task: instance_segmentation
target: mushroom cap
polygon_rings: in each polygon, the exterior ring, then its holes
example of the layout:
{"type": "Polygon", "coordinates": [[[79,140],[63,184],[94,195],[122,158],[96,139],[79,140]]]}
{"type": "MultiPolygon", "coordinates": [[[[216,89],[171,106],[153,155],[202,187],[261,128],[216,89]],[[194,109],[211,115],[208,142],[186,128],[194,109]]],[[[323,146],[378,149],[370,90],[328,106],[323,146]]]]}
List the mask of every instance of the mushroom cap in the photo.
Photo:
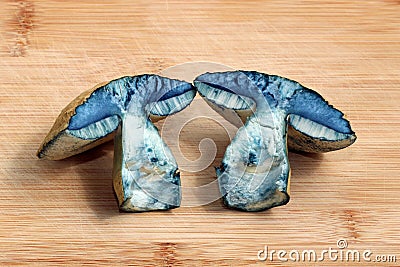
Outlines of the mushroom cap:
{"type": "Polygon", "coordinates": [[[73,100],[63,109],[49,132],[42,143],[37,153],[38,158],[58,160],[80,153],[112,139],[116,130],[121,122],[121,119],[126,112],[135,112],[139,115],[148,116],[153,122],[180,111],[190,104],[196,93],[192,85],[186,82],[154,75],[145,74],[136,76],[128,76],[97,85],[93,88],[83,93],[73,100]],[[134,110],[128,110],[128,107],[134,107],[134,110]]]}
{"type": "Polygon", "coordinates": [[[343,117],[343,113],[326,102],[321,95],[295,81],[275,75],[270,75],[253,71],[231,71],[229,72],[206,73],[197,77],[194,82],[199,92],[213,108],[228,120],[237,125],[237,119],[227,109],[233,109],[244,122],[253,112],[257,106],[264,106],[265,102],[270,109],[279,109],[286,113],[289,126],[288,133],[288,144],[290,149],[301,151],[318,153],[341,149],[350,145],[356,140],[356,135],[351,129],[349,121],[343,117]]]}

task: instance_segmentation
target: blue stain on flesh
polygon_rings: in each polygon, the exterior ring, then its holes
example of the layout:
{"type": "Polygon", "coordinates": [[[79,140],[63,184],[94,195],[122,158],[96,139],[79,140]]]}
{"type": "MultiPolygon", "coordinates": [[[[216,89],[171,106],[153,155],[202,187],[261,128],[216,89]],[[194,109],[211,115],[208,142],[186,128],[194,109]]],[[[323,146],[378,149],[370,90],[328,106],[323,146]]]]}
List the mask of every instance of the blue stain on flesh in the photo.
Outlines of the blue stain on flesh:
{"type": "Polygon", "coordinates": [[[141,84],[146,75],[136,77],[125,77],[112,81],[106,85],[95,90],[85,102],[76,108],[75,114],[71,117],[68,128],[70,130],[78,130],[103,119],[115,115],[121,116],[123,110],[125,110],[128,102],[130,102],[131,96],[135,94],[135,88],[141,84]]]}
{"type": "Polygon", "coordinates": [[[122,151],[122,179],[124,196],[122,210],[129,211],[162,210],[180,206],[180,178],[176,162],[173,157],[172,153],[160,137],[156,128],[147,117],[138,117],[130,113],[126,115],[125,126],[122,126],[122,147],[125,149],[122,151]],[[143,132],[139,134],[137,130],[142,128],[143,132]],[[137,135],[135,140],[133,135],[137,135]],[[132,136],[132,139],[128,138],[132,136]]]}
{"type": "Polygon", "coordinates": [[[287,114],[295,114],[303,117],[344,134],[354,134],[348,121],[343,118],[343,113],[330,105],[316,92],[303,86],[297,82],[283,77],[261,73],[254,71],[233,71],[235,72],[215,73],[206,73],[196,78],[196,81],[230,93],[242,95],[248,95],[252,93],[247,90],[253,90],[256,88],[260,90],[271,108],[279,108],[286,110],[287,114]],[[248,78],[254,86],[240,86],[239,83],[243,76],[248,78]]]}
{"type": "MultiPolygon", "coordinates": [[[[116,115],[121,117],[123,112],[126,111],[127,107],[131,101],[135,94],[142,95],[160,94],[160,92],[145,91],[153,88],[146,88],[147,83],[151,86],[155,85],[151,79],[154,75],[145,74],[145,75],[130,77],[123,77],[119,79],[111,81],[110,83],[95,90],[85,102],[76,108],[75,114],[71,117],[68,128],[70,130],[79,130],[109,117],[116,115]]],[[[194,91],[192,85],[186,82],[175,80],[170,80],[173,87],[171,88],[164,88],[165,94],[159,96],[153,101],[162,101],[177,97],[189,91],[194,91]]],[[[169,78],[158,77],[161,79],[167,79],[169,78]]],[[[109,129],[112,131],[116,129],[109,129]]]]}
{"type": "Polygon", "coordinates": [[[290,101],[290,105],[287,113],[298,115],[311,120],[334,130],[341,133],[347,134],[351,134],[355,133],[351,130],[349,122],[343,118],[343,113],[329,105],[320,95],[316,93],[306,89],[305,89],[300,92],[295,94],[290,101]]]}
{"type": "Polygon", "coordinates": [[[333,141],[350,138],[347,134],[352,132],[348,121],[343,118],[343,113],[329,105],[319,94],[305,87],[294,81],[278,76],[251,71],[234,71],[236,72],[213,73],[206,73],[196,78],[195,85],[202,96],[208,100],[212,105],[229,108],[235,110],[250,109],[250,105],[246,105],[236,100],[241,96],[253,99],[257,107],[251,116],[247,118],[245,125],[240,128],[227,148],[220,168],[216,168],[219,186],[225,204],[230,207],[248,211],[258,211],[286,204],[290,200],[287,191],[290,167],[287,156],[287,116],[290,115],[290,122],[295,129],[305,130],[304,135],[308,134],[318,141],[325,140],[333,141]],[[262,141],[257,136],[262,137],[262,141]]]}
{"type": "Polygon", "coordinates": [[[257,155],[252,151],[250,151],[248,160],[248,164],[246,165],[253,165],[257,164],[257,155]]]}
{"type": "Polygon", "coordinates": [[[77,130],[81,129],[106,118],[115,115],[121,115],[122,105],[124,103],[119,103],[116,101],[114,96],[105,91],[104,87],[95,91],[91,96],[85,103],[81,105],[76,108],[76,114],[73,116],[71,118],[68,129],[73,130],[77,130]]]}
{"type": "Polygon", "coordinates": [[[177,86],[172,90],[169,91],[161,97],[158,101],[161,101],[166,100],[170,98],[177,97],[175,96],[181,95],[191,90],[193,90],[193,88],[190,83],[186,83],[177,86]]]}
{"type": "Polygon", "coordinates": [[[208,82],[201,82],[213,88],[219,89],[227,92],[235,94],[235,92],[226,87],[223,86],[219,84],[208,82]]]}
{"type": "MultiPolygon", "coordinates": [[[[314,91],[303,86],[297,82],[289,79],[274,75],[269,75],[263,74],[263,76],[268,77],[268,82],[266,86],[259,87],[270,104],[272,102],[271,97],[275,101],[277,101],[276,106],[280,105],[282,107],[286,110],[288,114],[295,114],[313,121],[341,133],[350,134],[354,133],[351,129],[349,122],[343,118],[343,113],[326,102],[321,95],[314,91]]],[[[255,76],[249,76],[250,79],[255,76]]]]}
{"type": "Polygon", "coordinates": [[[282,129],[273,130],[267,127],[261,136],[258,135],[259,127],[253,116],[248,120],[243,127],[240,128],[226,151],[220,168],[216,169],[220,191],[223,196],[225,204],[233,208],[249,211],[260,211],[287,203],[289,197],[286,192],[287,188],[289,167],[286,152],[281,147],[277,146],[276,149],[269,149],[273,142],[278,141],[283,142],[285,139],[284,133],[282,129]]]}

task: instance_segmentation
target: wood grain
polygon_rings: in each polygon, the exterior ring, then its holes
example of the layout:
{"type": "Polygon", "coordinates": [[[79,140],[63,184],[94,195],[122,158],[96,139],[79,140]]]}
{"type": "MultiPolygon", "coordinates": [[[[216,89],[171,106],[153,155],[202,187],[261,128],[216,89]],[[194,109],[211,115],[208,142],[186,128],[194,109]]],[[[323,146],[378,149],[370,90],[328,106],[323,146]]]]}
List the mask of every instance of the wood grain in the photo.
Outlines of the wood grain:
{"type": "MultiPolygon", "coordinates": [[[[397,255],[397,262],[381,265],[396,265],[400,260],[399,192],[400,164],[399,76],[400,64],[400,6],[398,1],[189,1],[101,1],[37,1],[0,1],[0,151],[0,265],[67,265],[212,266],[286,264],[278,260],[262,262],[257,261],[257,251],[268,245],[270,249],[314,249],[318,251],[336,246],[337,239],[346,238],[350,249],[373,250],[373,255],[386,254],[397,255]],[[182,207],[173,211],[132,214],[119,214],[112,189],[112,144],[106,144],[88,153],[57,162],[36,160],[35,152],[61,109],[77,95],[100,82],[128,74],[157,73],[171,66],[194,61],[217,62],[236,69],[250,69],[286,76],[316,90],[347,115],[358,137],[356,143],[347,149],[322,155],[290,154],[292,171],[291,200],[288,205],[259,213],[246,213],[225,209],[219,201],[196,207],[182,207]]],[[[199,118],[185,126],[180,137],[181,151],[188,159],[194,160],[200,156],[198,145],[200,140],[210,136],[217,146],[215,162],[202,172],[182,172],[184,186],[208,184],[215,179],[213,166],[218,165],[229,140],[223,127],[199,118]]],[[[357,263],[334,262],[327,259],[317,265],[361,265],[357,263]]]]}

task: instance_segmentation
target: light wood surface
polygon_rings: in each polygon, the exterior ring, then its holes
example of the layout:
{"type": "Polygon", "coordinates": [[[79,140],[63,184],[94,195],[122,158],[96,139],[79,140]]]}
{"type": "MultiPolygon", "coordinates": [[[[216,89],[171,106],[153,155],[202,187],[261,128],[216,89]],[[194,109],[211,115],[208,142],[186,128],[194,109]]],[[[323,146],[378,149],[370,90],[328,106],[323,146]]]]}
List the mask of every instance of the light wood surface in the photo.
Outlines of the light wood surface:
{"type": "MultiPolygon", "coordinates": [[[[347,239],[349,249],[370,250],[376,255],[397,255],[397,263],[381,265],[395,265],[400,263],[400,196],[399,109],[400,91],[400,1],[225,1],[118,1],[3,1],[0,6],[0,265],[47,265],[67,264],[163,266],[272,265],[282,264],[279,260],[259,262],[256,253],[266,245],[271,249],[299,250],[336,248],[337,239],[347,239]],[[318,91],[330,102],[345,113],[358,137],[356,143],[347,149],[322,155],[289,154],[292,169],[291,200],[289,204],[266,212],[250,213],[228,210],[218,201],[195,207],[185,206],[171,211],[134,214],[119,213],[112,189],[112,142],[90,152],[58,162],[40,161],[35,156],[36,150],[62,108],[80,93],[98,83],[128,74],[157,73],[178,64],[197,61],[217,62],[235,69],[250,69],[286,76],[318,91]]],[[[215,161],[202,172],[182,171],[182,184],[187,187],[209,184],[215,179],[213,167],[219,165],[229,139],[223,127],[214,120],[199,118],[187,124],[181,132],[180,143],[182,153],[190,162],[201,156],[198,147],[201,140],[208,137],[214,140],[217,149],[215,161]]],[[[345,265],[328,259],[317,265],[345,265]]]]}

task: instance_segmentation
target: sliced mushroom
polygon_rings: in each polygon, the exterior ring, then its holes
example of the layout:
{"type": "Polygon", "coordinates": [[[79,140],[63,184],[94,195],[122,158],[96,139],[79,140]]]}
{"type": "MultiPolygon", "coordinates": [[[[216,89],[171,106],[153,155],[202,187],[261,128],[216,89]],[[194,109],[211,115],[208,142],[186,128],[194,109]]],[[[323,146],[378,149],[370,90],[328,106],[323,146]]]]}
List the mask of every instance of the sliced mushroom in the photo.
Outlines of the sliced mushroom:
{"type": "Polygon", "coordinates": [[[356,140],[355,134],[351,129],[349,122],[343,118],[343,113],[329,105],[318,93],[296,82],[283,77],[251,71],[233,71],[230,72],[205,73],[195,79],[194,84],[200,94],[210,106],[235,125],[239,125],[241,119],[244,124],[239,130],[226,151],[220,168],[216,169],[220,190],[226,205],[233,208],[249,211],[259,211],[286,204],[289,200],[289,188],[290,170],[288,158],[287,145],[291,149],[301,151],[317,153],[341,149],[350,145],[356,140]]]}
{"type": "Polygon", "coordinates": [[[71,102],[61,113],[43,142],[37,153],[39,158],[55,160],[62,159],[80,153],[112,139],[115,135],[115,141],[113,176],[114,189],[118,199],[120,209],[124,211],[143,211],[171,209],[179,206],[181,197],[180,186],[180,179],[177,164],[170,150],[160,137],[156,128],[149,119],[156,121],[181,110],[188,106],[196,94],[196,90],[187,82],[165,78],[160,76],[146,74],[132,77],[123,77],[107,83],[100,84],[88,91],[83,93],[71,102]]]}

